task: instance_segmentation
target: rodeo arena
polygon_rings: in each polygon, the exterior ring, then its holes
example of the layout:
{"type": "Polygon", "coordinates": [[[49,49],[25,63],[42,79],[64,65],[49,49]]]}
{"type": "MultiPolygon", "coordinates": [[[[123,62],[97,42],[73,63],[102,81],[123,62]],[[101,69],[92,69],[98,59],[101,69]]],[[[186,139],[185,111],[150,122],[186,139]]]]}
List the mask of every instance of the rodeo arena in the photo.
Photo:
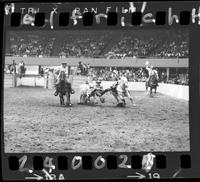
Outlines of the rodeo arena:
{"type": "Polygon", "coordinates": [[[185,29],[175,30],[157,30],[81,30],[27,31],[9,31],[6,36],[4,78],[4,132],[5,152],[108,152],[130,152],[153,151],[189,151],[189,81],[188,77],[189,59],[189,34],[185,29]]]}

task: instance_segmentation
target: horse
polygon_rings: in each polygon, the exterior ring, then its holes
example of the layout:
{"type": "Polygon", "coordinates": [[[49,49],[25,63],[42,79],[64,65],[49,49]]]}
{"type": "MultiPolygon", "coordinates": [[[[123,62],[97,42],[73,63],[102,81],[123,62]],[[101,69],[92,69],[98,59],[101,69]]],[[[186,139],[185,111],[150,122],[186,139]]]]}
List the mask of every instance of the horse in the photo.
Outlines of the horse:
{"type": "Polygon", "coordinates": [[[64,95],[65,97],[66,95],[66,106],[72,106],[70,99],[72,93],[74,92],[71,87],[71,83],[68,81],[67,80],[66,75],[64,71],[61,71],[61,72],[58,79],[59,79],[59,82],[57,86],[57,90],[59,95],[60,100],[60,104],[61,106],[65,105],[64,95]]]}
{"type": "Polygon", "coordinates": [[[18,69],[18,75],[20,79],[23,77],[26,71],[26,69],[24,65],[20,65],[18,69]]]}
{"type": "Polygon", "coordinates": [[[158,84],[157,86],[157,79],[156,74],[154,74],[150,76],[148,80],[147,78],[145,85],[147,94],[148,92],[148,86],[150,89],[150,91],[149,94],[151,98],[153,96],[153,92],[152,92],[154,88],[154,94],[156,94],[158,84]]]}
{"type": "Polygon", "coordinates": [[[9,66],[8,64],[8,68],[10,75],[12,73],[16,73],[16,65],[12,64],[10,64],[9,66]]]}

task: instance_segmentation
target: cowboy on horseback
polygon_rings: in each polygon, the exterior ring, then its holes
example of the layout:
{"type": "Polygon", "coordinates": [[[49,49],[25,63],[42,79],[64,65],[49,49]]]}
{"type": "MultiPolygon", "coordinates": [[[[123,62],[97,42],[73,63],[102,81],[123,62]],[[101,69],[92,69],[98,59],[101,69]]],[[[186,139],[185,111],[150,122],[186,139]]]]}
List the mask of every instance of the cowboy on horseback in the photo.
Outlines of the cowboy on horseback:
{"type": "Polygon", "coordinates": [[[20,78],[22,78],[25,74],[26,71],[25,64],[22,60],[18,65],[18,73],[20,78]]]}
{"type": "MultiPolygon", "coordinates": [[[[146,64],[146,69],[148,72],[148,77],[146,81],[147,86],[150,86],[150,79],[155,76],[155,86],[154,84],[155,87],[159,86],[158,83],[158,81],[159,79],[157,70],[156,69],[155,70],[153,66],[149,66],[149,61],[146,61],[145,66],[146,64]]],[[[148,93],[148,88],[147,90],[147,95],[148,93]]]]}
{"type": "MultiPolygon", "coordinates": [[[[60,80],[62,71],[63,73],[64,71],[65,75],[68,75],[68,72],[67,63],[63,63],[62,62],[61,67],[58,68],[58,74],[56,84],[55,83],[56,90],[54,94],[56,96],[58,96],[58,90],[60,86],[60,80]]],[[[74,94],[76,92],[72,89],[71,84],[67,78],[66,77],[66,81],[69,83],[71,94],[74,94]]]]}
{"type": "Polygon", "coordinates": [[[12,64],[8,65],[8,68],[10,75],[11,73],[16,74],[16,72],[17,68],[16,70],[17,64],[16,65],[15,60],[13,60],[12,64]]]}

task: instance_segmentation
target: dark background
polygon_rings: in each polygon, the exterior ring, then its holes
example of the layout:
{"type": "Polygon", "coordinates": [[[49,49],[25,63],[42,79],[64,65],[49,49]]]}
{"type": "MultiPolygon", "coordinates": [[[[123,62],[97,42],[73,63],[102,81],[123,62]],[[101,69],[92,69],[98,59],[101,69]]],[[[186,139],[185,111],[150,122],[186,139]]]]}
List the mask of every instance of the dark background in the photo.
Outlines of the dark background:
{"type": "MultiPolygon", "coordinates": [[[[190,120],[190,138],[191,152],[178,152],[174,153],[170,152],[160,153],[155,152],[154,155],[160,154],[164,154],[167,158],[167,169],[161,170],[152,169],[152,172],[158,172],[162,177],[167,178],[171,177],[180,167],[180,155],[185,154],[189,154],[191,157],[191,163],[192,165],[190,169],[183,169],[178,177],[193,178],[200,177],[200,172],[199,168],[200,160],[200,148],[199,146],[200,132],[200,78],[200,27],[197,23],[184,26],[179,24],[175,24],[171,26],[166,25],[161,28],[185,28],[189,29],[190,34],[189,59],[189,70],[190,82],[189,86],[190,96],[189,104],[190,120]]],[[[80,177],[83,178],[87,178],[87,176],[93,176],[93,178],[124,178],[128,174],[127,170],[118,169],[117,170],[108,170],[105,168],[99,171],[95,170],[90,170],[86,171],[80,168],[78,171],[73,171],[69,168],[67,171],[63,171],[64,174],[68,174],[76,179],[80,177]]],[[[169,6],[172,7],[174,14],[178,14],[182,11],[190,11],[194,8],[200,7],[200,2],[196,1],[168,2],[158,2],[154,5],[155,4],[148,4],[152,9],[146,12],[155,13],[158,9],[159,11],[168,9],[169,6]]],[[[8,167],[8,157],[12,155],[21,157],[25,154],[4,154],[2,150],[1,151],[3,179],[24,179],[25,174],[18,171],[10,171],[8,167]]],[[[3,107],[1,107],[1,116],[2,120],[1,125],[1,150],[3,147],[3,107]]],[[[113,27],[109,27],[106,25],[102,25],[100,26],[92,26],[91,28],[96,30],[100,28],[105,29],[109,28],[110,29],[123,28],[120,26],[113,27]]],[[[2,2],[0,5],[0,19],[1,25],[3,22],[3,16],[4,6],[2,2]]],[[[53,157],[56,162],[57,156],[61,154],[37,154],[37,155],[53,157]]],[[[95,157],[101,155],[105,157],[109,154],[107,153],[100,154],[94,153],[87,153],[87,155],[91,155],[95,157]]],[[[36,154],[27,154],[29,160],[27,164],[32,166],[32,162],[31,158],[36,154]]],[[[154,24],[146,24],[144,28],[155,28],[158,27],[154,24]]],[[[1,50],[2,76],[3,74],[3,62],[4,58],[3,53],[3,49],[1,50]]],[[[1,37],[0,35],[1,43],[1,47],[3,48],[3,30],[1,27],[1,37]]],[[[137,155],[143,155],[143,153],[127,153],[128,156],[137,155]]],[[[62,154],[68,156],[72,159],[75,154],[71,153],[69,154],[62,154]]],[[[76,27],[70,27],[70,29],[76,28],[85,28],[81,25],[76,27]]],[[[48,6],[43,6],[44,11],[48,10],[48,6]]],[[[131,173],[136,172],[140,172],[139,170],[135,171],[133,168],[131,173]]],[[[20,2],[17,0],[13,0],[9,2],[20,2]]],[[[1,100],[2,102],[3,95],[1,91],[1,100]]],[[[115,153],[116,156],[118,156],[122,153],[115,153]]],[[[90,6],[87,4],[82,4],[82,6],[90,6]]],[[[108,3],[112,6],[115,3],[108,3]]],[[[79,155],[85,155],[83,152],[79,155]]],[[[79,3],[75,4],[80,7],[79,3]]],[[[135,27],[128,27],[131,28],[135,29],[135,27]]],[[[29,2],[28,0],[23,2],[29,2]]],[[[39,2],[38,0],[34,2],[39,2]]],[[[56,171],[59,173],[61,171],[56,171]]]]}

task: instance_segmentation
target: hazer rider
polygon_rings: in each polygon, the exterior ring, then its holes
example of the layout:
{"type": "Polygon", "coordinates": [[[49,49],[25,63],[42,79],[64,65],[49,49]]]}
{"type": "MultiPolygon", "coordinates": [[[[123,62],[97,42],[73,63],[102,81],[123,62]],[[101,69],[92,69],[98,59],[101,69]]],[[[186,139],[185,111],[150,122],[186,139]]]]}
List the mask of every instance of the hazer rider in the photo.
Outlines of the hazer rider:
{"type": "Polygon", "coordinates": [[[158,81],[159,79],[157,70],[156,69],[155,70],[153,66],[149,66],[149,61],[146,61],[145,63],[146,69],[148,72],[148,77],[146,81],[149,82],[149,80],[152,75],[156,75],[156,86],[158,86],[158,81]]]}
{"type": "MultiPolygon", "coordinates": [[[[56,90],[54,94],[56,97],[58,95],[58,91],[60,84],[60,78],[59,80],[61,72],[64,71],[67,76],[68,74],[68,70],[67,63],[62,63],[60,67],[58,69],[58,74],[56,84],[55,83],[56,90]]],[[[71,84],[68,80],[65,80],[69,83],[70,87],[71,93],[72,94],[76,92],[72,89],[71,84]]]]}

